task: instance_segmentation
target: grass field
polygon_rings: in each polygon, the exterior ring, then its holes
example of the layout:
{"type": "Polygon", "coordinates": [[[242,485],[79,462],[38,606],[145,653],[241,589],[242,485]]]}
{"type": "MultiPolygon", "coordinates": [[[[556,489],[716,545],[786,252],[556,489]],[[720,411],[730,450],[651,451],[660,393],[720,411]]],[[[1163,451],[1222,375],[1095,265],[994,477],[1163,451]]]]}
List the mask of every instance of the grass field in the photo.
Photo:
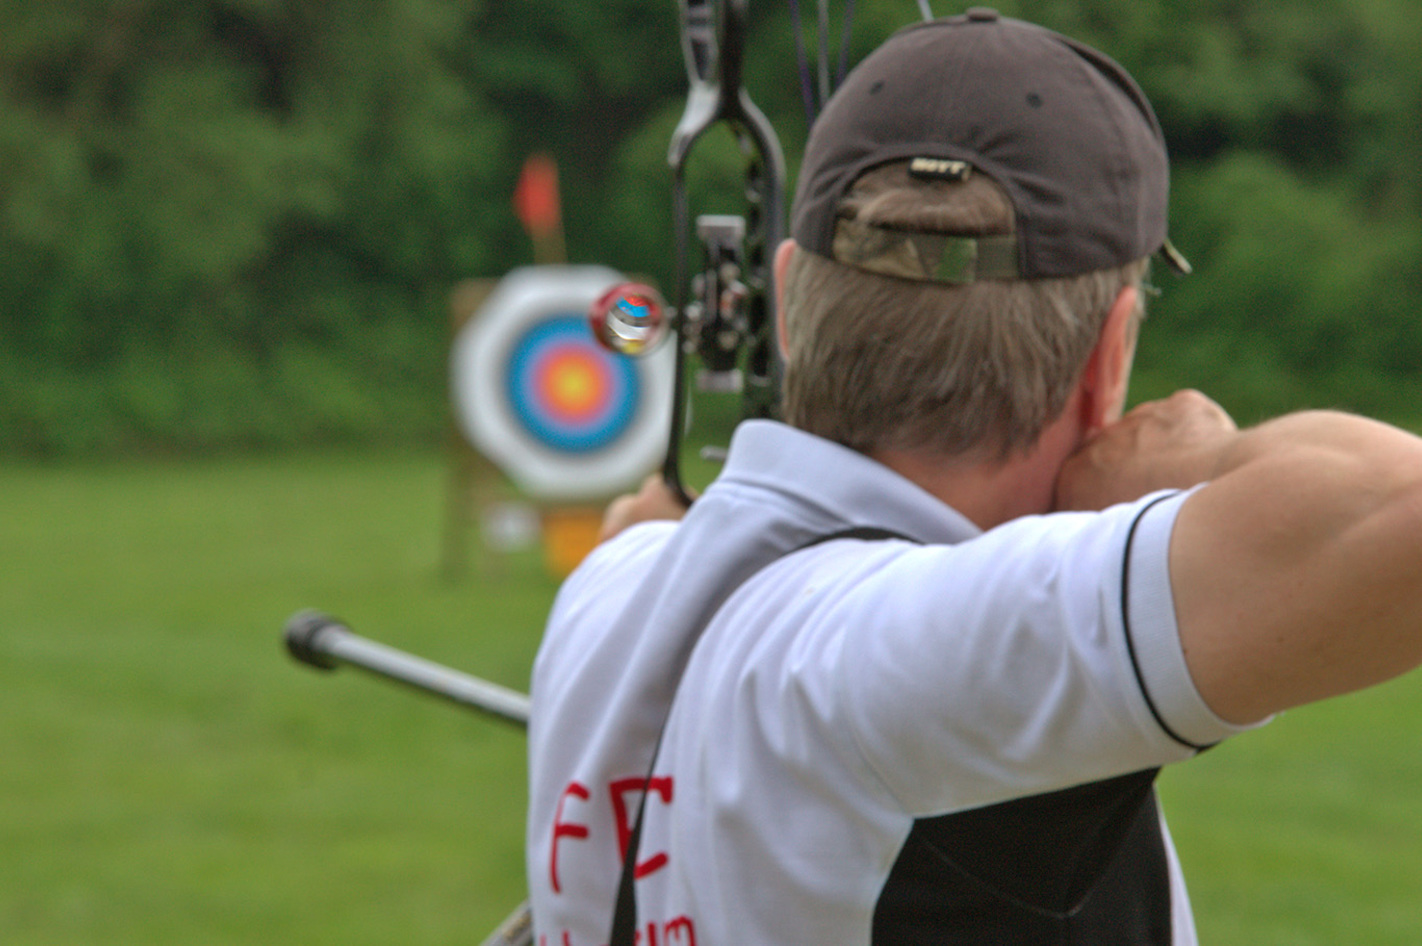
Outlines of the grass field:
{"type": "Polygon", "coordinates": [[[0,469],[0,816],[0,944],[475,943],[522,897],[523,734],[346,669],[327,677],[287,659],[278,638],[287,615],[304,606],[334,610],[363,633],[523,690],[540,625],[555,585],[534,557],[507,560],[499,581],[447,585],[437,578],[445,479],[439,458],[322,456],[271,461],[0,469]]]}
{"type": "MultiPolygon", "coordinates": [[[[517,731],[348,670],[322,676],[293,664],[280,648],[280,626],[297,609],[316,606],[337,613],[361,633],[522,690],[554,583],[533,554],[499,560],[497,571],[454,585],[437,577],[446,479],[440,455],[314,455],[287,458],[85,466],[0,466],[0,942],[4,944],[476,944],[522,896],[523,736],[517,731]]],[[[1295,712],[1167,774],[1161,787],[1207,944],[1409,944],[1422,941],[1422,682],[1406,678],[1370,693],[1295,712]]]]}

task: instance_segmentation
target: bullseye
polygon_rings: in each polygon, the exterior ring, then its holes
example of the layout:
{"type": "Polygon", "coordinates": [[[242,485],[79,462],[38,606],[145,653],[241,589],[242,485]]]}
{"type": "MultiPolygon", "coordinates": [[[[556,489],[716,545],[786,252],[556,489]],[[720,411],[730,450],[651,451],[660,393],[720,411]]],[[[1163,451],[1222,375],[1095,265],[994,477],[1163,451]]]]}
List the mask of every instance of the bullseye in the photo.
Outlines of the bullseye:
{"type": "Polygon", "coordinates": [[[608,382],[599,365],[590,361],[577,352],[567,352],[551,357],[548,365],[549,386],[546,405],[549,411],[576,422],[584,419],[592,413],[603,396],[608,382]]]}
{"type": "Polygon", "coordinates": [[[618,439],[632,418],[639,396],[638,376],[632,364],[598,347],[579,314],[554,317],[530,329],[513,347],[507,376],[509,401],[520,420],[535,437],[554,449],[577,453],[595,451],[618,439]]]}

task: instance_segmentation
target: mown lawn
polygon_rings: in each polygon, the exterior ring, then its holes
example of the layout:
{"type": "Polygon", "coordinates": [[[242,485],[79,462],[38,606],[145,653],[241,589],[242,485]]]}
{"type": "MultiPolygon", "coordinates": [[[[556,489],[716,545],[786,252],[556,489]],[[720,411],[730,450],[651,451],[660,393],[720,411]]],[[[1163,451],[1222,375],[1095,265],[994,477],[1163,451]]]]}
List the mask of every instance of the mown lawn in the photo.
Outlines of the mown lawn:
{"type": "MultiPolygon", "coordinates": [[[[522,690],[554,583],[535,554],[516,555],[458,585],[438,579],[446,475],[443,458],[432,453],[152,462],[89,466],[0,465],[0,944],[477,943],[523,895],[524,742],[519,731],[348,670],[322,676],[290,662],[279,645],[282,623],[296,610],[315,606],[338,614],[360,633],[522,690]]],[[[1422,940],[1422,684],[1406,678],[1366,695],[1295,712],[1164,776],[1163,795],[1192,887],[1204,941],[1210,944],[1414,944],[1422,940]]]]}
{"type": "Polygon", "coordinates": [[[444,584],[437,576],[446,478],[439,456],[323,456],[293,459],[0,469],[0,848],[0,941],[7,944],[476,943],[522,896],[523,736],[518,730],[347,670],[321,675],[287,659],[279,635],[287,616],[304,606],[331,609],[363,633],[522,690],[554,583],[535,556],[506,559],[497,580],[444,584]]]}
{"type": "Polygon", "coordinates": [[[1259,946],[1333,946],[1337,944],[1416,944],[1422,941],[1422,680],[1415,673],[1370,691],[1284,713],[1261,731],[1245,734],[1162,776],[1162,798],[1190,885],[1202,943],[1259,946]]]}

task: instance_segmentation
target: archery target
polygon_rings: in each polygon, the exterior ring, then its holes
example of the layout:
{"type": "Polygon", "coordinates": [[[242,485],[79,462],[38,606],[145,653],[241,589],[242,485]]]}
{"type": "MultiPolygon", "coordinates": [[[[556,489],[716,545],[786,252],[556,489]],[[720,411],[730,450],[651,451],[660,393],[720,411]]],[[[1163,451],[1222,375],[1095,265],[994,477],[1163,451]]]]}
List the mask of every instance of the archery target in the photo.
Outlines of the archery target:
{"type": "Polygon", "coordinates": [[[524,491],[536,498],[562,501],[603,499],[633,484],[662,461],[669,427],[674,367],[670,348],[636,359],[614,354],[597,342],[588,323],[587,310],[611,286],[624,280],[616,271],[599,266],[544,266],[520,268],[507,275],[456,337],[451,353],[452,391],[457,424],[473,445],[502,468],[524,491]]]}

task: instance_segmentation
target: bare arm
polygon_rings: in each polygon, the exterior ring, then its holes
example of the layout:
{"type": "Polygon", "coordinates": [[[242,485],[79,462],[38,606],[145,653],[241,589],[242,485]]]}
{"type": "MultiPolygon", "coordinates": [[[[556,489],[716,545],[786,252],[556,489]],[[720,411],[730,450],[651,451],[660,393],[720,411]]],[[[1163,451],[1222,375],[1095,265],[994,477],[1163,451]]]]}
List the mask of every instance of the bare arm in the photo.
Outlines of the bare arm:
{"type": "MultiPolygon", "coordinates": [[[[1106,498],[1114,481],[1122,492],[1209,481],[1183,504],[1172,539],[1170,569],[1180,632],[1191,674],[1206,701],[1221,717],[1243,724],[1289,707],[1383,682],[1422,663],[1422,439],[1376,421],[1328,411],[1289,415],[1242,432],[1217,423],[1212,433],[1167,437],[1171,425],[1155,422],[1145,436],[1123,420],[1122,439],[1109,430],[1083,452],[1110,456],[1116,467],[1074,459],[1064,471],[1059,496],[1106,498]]],[[[1206,410],[1188,402],[1175,411],[1200,419],[1206,410]]],[[[1176,435],[1192,425],[1175,424],[1176,435]]]]}

